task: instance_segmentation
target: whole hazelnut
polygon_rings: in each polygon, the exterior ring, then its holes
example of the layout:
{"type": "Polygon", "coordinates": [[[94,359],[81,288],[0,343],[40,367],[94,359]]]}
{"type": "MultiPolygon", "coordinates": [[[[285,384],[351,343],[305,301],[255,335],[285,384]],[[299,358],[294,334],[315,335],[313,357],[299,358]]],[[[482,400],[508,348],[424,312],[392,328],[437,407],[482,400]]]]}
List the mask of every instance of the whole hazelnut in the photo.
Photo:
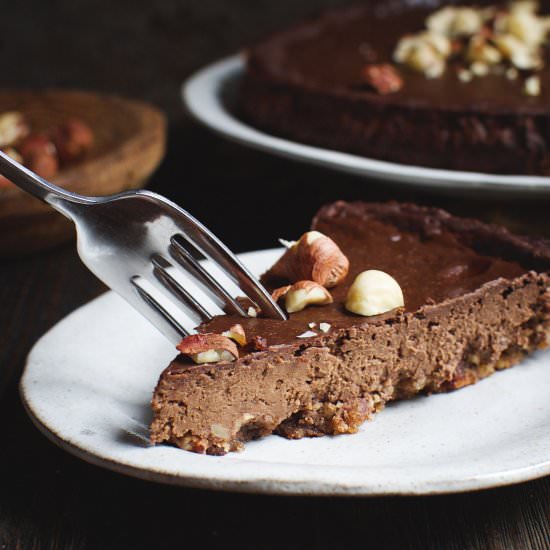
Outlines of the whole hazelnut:
{"type": "Polygon", "coordinates": [[[265,275],[270,280],[284,280],[293,283],[303,280],[310,280],[328,288],[334,287],[346,277],[349,267],[349,261],[334,241],[327,236],[317,231],[310,231],[303,234],[298,241],[290,243],[287,250],[265,275]]]}
{"type": "Polygon", "coordinates": [[[70,163],[83,157],[91,148],[94,142],[94,136],[92,131],[89,126],[79,119],[71,118],[55,129],[53,133],[53,138],[61,163],[70,163]]]}
{"type": "Polygon", "coordinates": [[[47,134],[35,132],[30,134],[25,138],[21,142],[17,147],[18,152],[23,157],[23,161],[27,166],[27,159],[38,154],[56,155],[56,148],[51,138],[47,134]]]}
{"type": "Polygon", "coordinates": [[[23,160],[23,164],[38,175],[47,179],[52,177],[57,174],[59,165],[58,161],[56,148],[53,142],[49,136],[43,133],[32,133],[23,140],[18,147],[18,151],[23,160]]]}
{"type": "Polygon", "coordinates": [[[54,176],[58,173],[58,164],[57,155],[45,152],[35,152],[25,159],[25,165],[31,170],[40,176],[46,179],[52,178],[54,176]]]}
{"type": "Polygon", "coordinates": [[[395,279],[385,272],[377,270],[368,270],[357,275],[347,294],[345,306],[348,311],[364,316],[369,316],[381,314],[396,308],[404,306],[404,298],[401,288],[395,279]]]}

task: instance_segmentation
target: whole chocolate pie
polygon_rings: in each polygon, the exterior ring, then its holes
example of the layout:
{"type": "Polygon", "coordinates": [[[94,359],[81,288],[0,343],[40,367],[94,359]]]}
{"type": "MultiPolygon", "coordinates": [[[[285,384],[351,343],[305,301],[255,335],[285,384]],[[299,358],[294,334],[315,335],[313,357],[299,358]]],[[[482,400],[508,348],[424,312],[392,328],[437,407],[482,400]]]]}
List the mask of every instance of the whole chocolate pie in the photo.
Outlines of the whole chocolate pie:
{"type": "Polygon", "coordinates": [[[290,313],[287,322],[257,317],[219,316],[200,328],[200,334],[185,338],[179,346],[181,353],[162,374],[153,396],[152,442],[167,443],[198,453],[221,454],[242,448],[243,442],[273,433],[289,438],[351,433],[388,402],[420,394],[455,390],[517,363],[530,352],[550,344],[550,243],[513,235],[503,228],[453,216],[441,210],[397,203],[378,204],[337,202],[321,209],[308,232],[264,275],[263,280],[290,313]]]}
{"type": "Polygon", "coordinates": [[[507,174],[547,174],[550,170],[550,72],[548,64],[548,20],[549,2],[516,2],[501,4],[483,2],[454,6],[426,0],[375,0],[364,4],[327,12],[322,16],[273,35],[248,50],[246,71],[237,108],[244,119],[265,131],[297,141],[374,158],[419,166],[507,174]]]}

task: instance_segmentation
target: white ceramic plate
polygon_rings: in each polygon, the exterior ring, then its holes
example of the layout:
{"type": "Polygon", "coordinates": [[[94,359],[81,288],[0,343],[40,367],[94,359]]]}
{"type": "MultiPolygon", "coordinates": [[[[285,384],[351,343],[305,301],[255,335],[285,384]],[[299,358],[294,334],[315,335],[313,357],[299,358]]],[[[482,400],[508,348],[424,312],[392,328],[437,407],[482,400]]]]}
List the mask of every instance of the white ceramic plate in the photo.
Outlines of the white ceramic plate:
{"type": "MultiPolygon", "coordinates": [[[[246,444],[245,451],[220,457],[202,456],[167,446],[148,446],[149,401],[160,372],[176,354],[169,343],[116,295],[109,292],[68,316],[40,339],[30,353],[21,384],[22,399],[37,426],[55,443],[90,462],[134,476],[179,485],[250,492],[328,495],[423,494],[472,490],[509,484],[550,474],[550,402],[547,395],[550,384],[550,353],[539,353],[513,369],[501,372],[475,385],[453,393],[423,397],[390,405],[356,434],[291,441],[275,436],[246,444]]],[[[257,275],[271,265],[281,251],[270,250],[245,254],[240,257],[257,275]]]]}
{"type": "Polygon", "coordinates": [[[201,70],[187,80],[182,87],[182,95],[184,103],[193,116],[204,125],[228,138],[255,148],[283,156],[367,177],[390,181],[415,187],[431,188],[450,193],[461,192],[478,192],[522,195],[550,194],[550,177],[515,175],[499,175],[460,171],[435,169],[387,162],[307,145],[276,137],[258,130],[239,120],[228,108],[234,100],[235,85],[244,72],[244,57],[236,55],[217,62],[201,70]]]}

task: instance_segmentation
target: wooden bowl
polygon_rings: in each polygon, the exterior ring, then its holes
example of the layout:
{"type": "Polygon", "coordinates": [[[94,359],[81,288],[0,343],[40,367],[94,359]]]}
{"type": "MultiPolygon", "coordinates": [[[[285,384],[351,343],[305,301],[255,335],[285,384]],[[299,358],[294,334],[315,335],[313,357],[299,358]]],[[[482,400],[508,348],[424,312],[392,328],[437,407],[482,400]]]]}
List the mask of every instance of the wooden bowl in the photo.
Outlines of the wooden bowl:
{"type": "MultiPolygon", "coordinates": [[[[0,112],[12,110],[22,111],[28,118],[33,131],[47,130],[63,122],[69,117],[76,117],[88,124],[94,133],[94,146],[85,159],[61,170],[51,181],[64,188],[87,195],[107,195],[142,186],[161,161],[165,151],[166,131],[166,117],[156,108],[146,103],[115,96],[81,91],[52,89],[39,91],[23,90],[0,91],[0,112]]],[[[74,237],[74,226],[70,221],[47,205],[15,187],[0,189],[0,255],[21,255],[57,245],[74,237]]]]}

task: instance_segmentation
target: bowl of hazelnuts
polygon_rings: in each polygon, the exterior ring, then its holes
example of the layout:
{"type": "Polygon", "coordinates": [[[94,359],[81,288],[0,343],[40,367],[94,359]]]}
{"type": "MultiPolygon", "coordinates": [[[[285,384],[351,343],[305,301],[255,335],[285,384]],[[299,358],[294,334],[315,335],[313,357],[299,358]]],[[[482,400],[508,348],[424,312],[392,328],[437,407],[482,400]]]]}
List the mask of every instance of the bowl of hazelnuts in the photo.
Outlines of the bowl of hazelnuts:
{"type": "MultiPolygon", "coordinates": [[[[162,159],[165,149],[166,120],[163,114],[150,104],[117,96],[70,90],[12,90],[0,92],[0,149],[22,164],[46,179],[71,191],[94,196],[111,194],[134,188],[143,187],[162,159]]],[[[46,205],[20,190],[4,177],[0,175],[0,255],[24,254],[56,245],[74,237],[73,224],[46,205]]]]}
{"type": "MultiPolygon", "coordinates": [[[[94,134],[91,128],[85,122],[78,118],[69,118],[47,131],[38,131],[33,129],[25,114],[18,111],[0,112],[0,147],[6,154],[44,178],[51,179],[55,177],[62,168],[85,158],[94,145],[94,134]]],[[[11,182],[5,177],[0,174],[0,189],[11,188],[11,182]]]]}

